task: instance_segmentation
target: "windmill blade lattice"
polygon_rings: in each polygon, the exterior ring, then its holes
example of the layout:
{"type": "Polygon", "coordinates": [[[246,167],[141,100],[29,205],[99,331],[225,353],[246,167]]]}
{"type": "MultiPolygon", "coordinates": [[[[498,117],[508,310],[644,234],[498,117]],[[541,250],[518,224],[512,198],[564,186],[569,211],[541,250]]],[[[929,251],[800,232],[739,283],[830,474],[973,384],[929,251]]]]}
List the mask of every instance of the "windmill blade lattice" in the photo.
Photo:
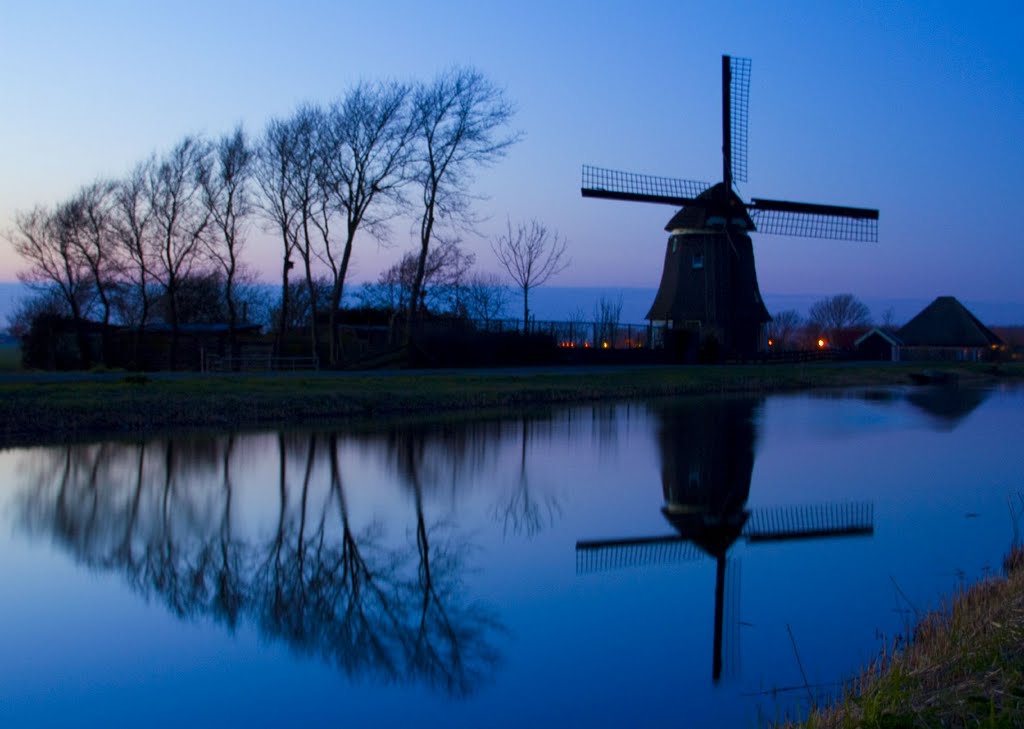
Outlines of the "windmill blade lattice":
{"type": "Polygon", "coordinates": [[[874,530],[874,511],[872,503],[852,503],[781,507],[766,510],[759,509],[752,512],[744,527],[743,536],[751,542],[777,541],[831,537],[870,535],[874,530]]]}
{"type": "Polygon", "coordinates": [[[684,205],[691,202],[703,192],[711,187],[711,183],[674,178],[646,175],[584,165],[582,169],[582,181],[581,190],[584,197],[599,197],[615,199],[661,203],[673,205],[684,205]]]}
{"type": "Polygon", "coordinates": [[[729,92],[731,117],[730,121],[731,133],[731,163],[733,181],[747,182],[748,137],[749,115],[749,91],[751,60],[746,58],[729,57],[730,73],[730,85],[729,92]]]}
{"type": "Polygon", "coordinates": [[[748,211],[757,228],[757,232],[771,234],[824,239],[863,242],[878,242],[878,217],[873,218],[771,209],[749,206],[748,211]]]}
{"type": "Polygon", "coordinates": [[[706,558],[706,554],[688,540],[676,536],[608,540],[597,540],[579,541],[576,545],[576,574],[585,574],[617,569],[648,565],[675,564],[695,561],[706,558]]]}

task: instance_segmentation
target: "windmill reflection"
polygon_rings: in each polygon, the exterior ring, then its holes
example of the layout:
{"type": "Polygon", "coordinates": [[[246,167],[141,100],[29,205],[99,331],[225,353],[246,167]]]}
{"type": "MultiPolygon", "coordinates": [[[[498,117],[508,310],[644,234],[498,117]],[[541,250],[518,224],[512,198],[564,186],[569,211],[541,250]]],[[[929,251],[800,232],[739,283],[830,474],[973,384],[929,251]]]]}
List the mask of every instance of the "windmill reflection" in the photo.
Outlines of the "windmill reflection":
{"type": "Polygon", "coordinates": [[[29,531],[49,536],[85,565],[119,573],[142,595],[160,600],[179,617],[209,617],[233,630],[244,621],[255,625],[264,637],[282,641],[299,654],[319,657],[351,676],[374,676],[385,682],[418,682],[452,695],[465,696],[490,677],[500,657],[493,641],[502,628],[495,614],[468,595],[461,581],[469,547],[454,529],[432,522],[425,514],[422,495],[426,483],[418,460],[406,465],[415,493],[415,538],[388,544],[382,523],[372,523],[359,531],[353,527],[346,491],[341,437],[331,434],[277,434],[277,495],[270,503],[274,515],[265,528],[255,528],[250,514],[238,514],[234,465],[240,461],[239,448],[274,449],[274,438],[182,438],[137,444],[78,445],[37,451],[29,487],[20,496],[21,522],[29,531]]]}
{"type": "Polygon", "coordinates": [[[873,510],[870,504],[807,506],[751,511],[747,509],[757,439],[757,416],[763,401],[759,399],[691,399],[656,410],[664,503],[662,513],[675,530],[673,535],[577,541],[577,573],[655,563],[675,562],[710,557],[716,562],[712,659],[712,679],[717,682],[723,674],[723,642],[728,643],[734,657],[738,657],[738,617],[739,585],[736,561],[728,558],[729,550],[741,537],[751,543],[831,537],[868,535],[873,533],[873,510]],[[722,637],[727,624],[730,632],[726,641],[722,637]]]}

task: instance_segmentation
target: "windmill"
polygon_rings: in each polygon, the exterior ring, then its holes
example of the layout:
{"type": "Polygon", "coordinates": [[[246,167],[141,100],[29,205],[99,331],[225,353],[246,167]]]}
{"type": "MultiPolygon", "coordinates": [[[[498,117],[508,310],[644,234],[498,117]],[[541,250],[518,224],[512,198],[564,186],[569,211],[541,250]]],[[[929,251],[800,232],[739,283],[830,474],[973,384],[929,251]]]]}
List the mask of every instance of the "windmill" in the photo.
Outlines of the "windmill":
{"type": "Polygon", "coordinates": [[[698,346],[725,356],[748,356],[762,348],[764,324],[771,320],[761,298],[757,282],[750,232],[818,238],[876,242],[878,210],[757,198],[745,203],[732,188],[734,181],[747,182],[747,138],[750,59],[722,56],[722,124],[723,180],[717,184],[617,171],[584,165],[581,192],[586,197],[664,204],[681,207],[664,228],[669,235],[660,286],[646,318],[664,327],[666,346],[691,356],[698,346]]]}
{"type": "Polygon", "coordinates": [[[744,540],[753,545],[770,542],[807,540],[831,537],[853,537],[873,534],[873,508],[870,503],[805,505],[749,510],[747,506],[754,461],[758,399],[700,400],[672,405],[658,412],[662,483],[665,503],[661,510],[675,534],[605,539],[580,540],[576,544],[576,568],[578,574],[634,566],[692,561],[707,558],[716,560],[712,657],[712,680],[719,681],[723,671],[723,642],[731,646],[725,656],[738,657],[739,576],[736,569],[737,563],[727,555],[737,541],[744,540]]]}

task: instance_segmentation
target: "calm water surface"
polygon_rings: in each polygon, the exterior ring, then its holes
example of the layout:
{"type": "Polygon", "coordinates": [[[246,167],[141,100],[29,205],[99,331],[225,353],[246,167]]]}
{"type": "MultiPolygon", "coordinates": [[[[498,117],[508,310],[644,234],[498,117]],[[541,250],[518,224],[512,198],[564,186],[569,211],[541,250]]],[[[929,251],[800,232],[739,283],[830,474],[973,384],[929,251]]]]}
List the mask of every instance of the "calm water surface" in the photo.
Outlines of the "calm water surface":
{"type": "Polygon", "coordinates": [[[1013,516],[1024,504],[1024,390],[891,389],[827,394],[600,405],[483,422],[429,424],[370,432],[328,431],[212,435],[0,451],[0,727],[105,726],[751,726],[801,710],[871,658],[920,611],[935,606],[956,586],[996,572],[1020,525],[1013,516]]]}

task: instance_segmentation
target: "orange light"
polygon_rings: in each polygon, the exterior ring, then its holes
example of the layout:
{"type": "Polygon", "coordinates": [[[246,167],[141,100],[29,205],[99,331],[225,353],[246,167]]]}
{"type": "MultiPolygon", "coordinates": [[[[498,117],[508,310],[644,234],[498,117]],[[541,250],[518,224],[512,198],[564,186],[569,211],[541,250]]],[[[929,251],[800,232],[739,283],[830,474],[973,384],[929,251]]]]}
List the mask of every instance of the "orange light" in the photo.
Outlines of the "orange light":
{"type": "Polygon", "coordinates": [[[773,345],[773,339],[768,339],[767,343],[769,347],[772,347],[773,345]]]}
{"type": "Polygon", "coordinates": [[[827,345],[824,339],[818,339],[818,346],[819,348],[823,348],[827,345]]]}
{"type": "Polygon", "coordinates": [[[603,342],[602,344],[602,348],[604,349],[608,349],[609,347],[609,343],[607,342],[603,342]]]}

